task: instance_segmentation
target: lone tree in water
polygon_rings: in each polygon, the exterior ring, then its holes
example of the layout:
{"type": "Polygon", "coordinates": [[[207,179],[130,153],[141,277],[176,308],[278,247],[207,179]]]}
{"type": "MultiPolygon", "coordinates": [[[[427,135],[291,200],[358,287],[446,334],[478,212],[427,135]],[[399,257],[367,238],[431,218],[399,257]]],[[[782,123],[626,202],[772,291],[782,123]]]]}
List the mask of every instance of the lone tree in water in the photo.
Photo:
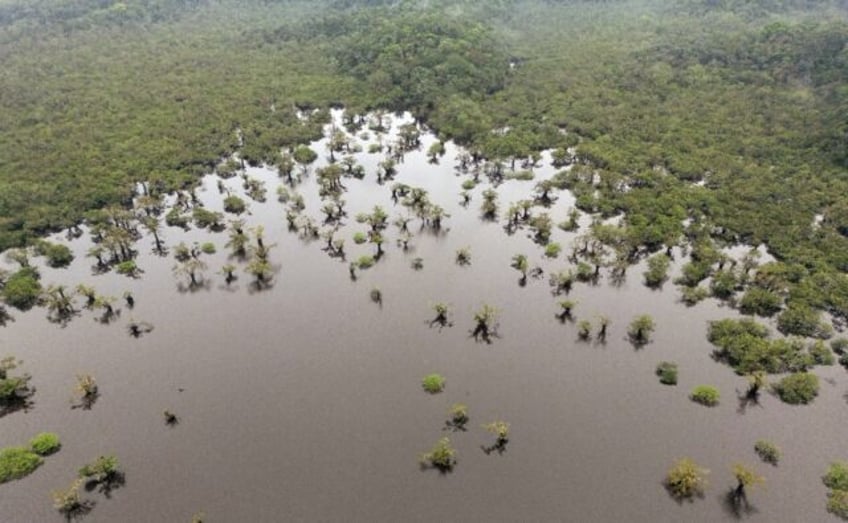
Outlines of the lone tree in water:
{"type": "Polygon", "coordinates": [[[706,476],[710,471],[699,466],[689,458],[682,458],[676,462],[668,472],[665,482],[670,494],[674,497],[681,500],[686,499],[690,499],[697,495],[702,496],[706,483],[706,476]]]}
{"type": "Polygon", "coordinates": [[[628,332],[631,341],[636,347],[640,347],[646,344],[650,341],[651,334],[655,328],[655,324],[653,318],[649,315],[641,315],[634,318],[629,327],[628,332]]]}
{"type": "Polygon", "coordinates": [[[498,311],[493,307],[485,303],[474,315],[475,326],[472,332],[472,336],[476,339],[482,339],[483,341],[490,342],[491,336],[496,335],[498,311]]]}
{"type": "Polygon", "coordinates": [[[512,259],[511,267],[512,267],[521,273],[521,277],[519,281],[519,285],[525,286],[527,281],[527,273],[529,269],[529,263],[526,255],[522,254],[516,254],[512,259]]]}

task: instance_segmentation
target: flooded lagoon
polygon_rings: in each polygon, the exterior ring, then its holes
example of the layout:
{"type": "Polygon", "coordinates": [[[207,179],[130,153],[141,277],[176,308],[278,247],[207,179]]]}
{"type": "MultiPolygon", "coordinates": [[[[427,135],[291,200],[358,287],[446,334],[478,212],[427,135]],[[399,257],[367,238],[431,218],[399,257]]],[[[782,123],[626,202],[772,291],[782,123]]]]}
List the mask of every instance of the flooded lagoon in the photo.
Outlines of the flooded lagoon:
{"type": "MultiPolygon", "coordinates": [[[[345,238],[346,262],[327,255],[322,238],[307,241],[287,228],[285,208],[274,192],[284,181],[269,167],[247,167],[247,176],[264,181],[269,194],[264,204],[248,199],[245,229],[262,225],[274,272],[271,287],[256,291],[242,263],[230,260],[226,233],[164,226],[162,236],[172,253],[158,257],[146,233],[136,244],[141,277],[133,279],[112,272],[92,276],[89,234],[68,242],[77,257],[67,270],[40,266],[43,284],[91,284],[102,294],[118,297],[122,313],[108,326],[97,321],[95,312],[83,310],[64,327],[47,321],[45,308],[10,312],[15,319],[0,330],[0,355],[15,354],[34,379],[33,408],[0,417],[0,439],[4,446],[22,444],[41,430],[59,433],[64,446],[29,477],[0,486],[4,522],[62,521],[51,502],[50,491],[67,486],[81,465],[104,453],[119,457],[127,482],[110,496],[85,494],[97,503],[84,521],[188,521],[201,510],[212,521],[733,521],[827,521],[826,490],[820,479],[830,462],[848,457],[848,449],[837,436],[848,423],[845,371],[839,365],[814,369],[823,381],[820,394],[810,406],[791,407],[766,392],[757,406],[740,403],[748,382],[711,357],[706,322],[739,315],[712,298],[687,308],[670,280],[659,292],[643,285],[644,262],[628,269],[624,282],[613,284],[605,267],[597,284],[576,283],[568,298],[575,301],[574,322],[557,320],[560,297],[552,295],[547,275],[571,266],[566,258],[577,235],[585,231],[592,218],[583,214],[577,233],[554,228],[551,240],[562,244],[564,253],[550,260],[525,227],[508,236],[502,216],[509,203],[533,197],[535,183],[556,174],[547,153],[534,169],[534,181],[507,180],[497,186],[499,208],[496,221],[481,219],[482,191],[491,186],[483,175],[467,206],[461,204],[462,183],[471,176],[456,171],[458,148],[450,143],[436,165],[425,154],[435,138],[424,134],[420,148],[405,155],[392,182],[377,183],[376,172],[384,154],[354,153],[366,174],[363,180],[343,178],[346,217],[335,238],[345,238]],[[375,251],[372,244],[354,245],[352,234],[368,229],[353,218],[381,204],[392,220],[408,211],[390,197],[393,182],[421,188],[450,215],[439,232],[410,221],[410,249],[401,249],[395,225],[386,228],[383,258],[351,279],[347,263],[375,251]],[[677,503],[661,484],[673,461],[686,455],[711,471],[704,499],[677,503]],[[187,290],[183,278],[172,273],[174,244],[213,242],[218,252],[202,256],[207,265],[200,288],[187,290]],[[750,510],[735,514],[724,498],[735,483],[730,466],[738,461],[749,464],[767,479],[764,487],[749,492],[750,510]],[[456,467],[450,473],[421,469],[418,457],[446,435],[458,452],[456,467]],[[489,344],[472,338],[473,314],[485,303],[499,309],[498,334],[489,344]],[[94,375],[102,393],[90,410],[71,409],[76,374],[94,375]],[[638,314],[651,314],[658,325],[651,342],[637,351],[627,339],[627,324],[638,314]],[[480,426],[498,419],[511,423],[510,440],[503,453],[485,453],[494,438],[480,426]],[[611,319],[606,342],[579,340],[577,320],[611,319]],[[712,384],[722,392],[720,405],[708,409],[689,400],[688,392],[698,384],[712,384]],[[760,462],[752,448],[757,439],[769,439],[782,448],[783,458],[777,468],[760,462]],[[510,259],[520,252],[545,273],[522,286],[510,259]],[[470,421],[465,432],[445,430],[450,405],[468,404],[470,421]],[[654,369],[663,360],[679,364],[678,386],[659,385],[654,369]],[[430,396],[421,389],[421,379],[432,372],[446,377],[445,391],[430,396]],[[452,326],[432,325],[434,303],[450,303],[452,326]],[[154,329],[135,339],[126,332],[130,320],[148,322],[154,329]],[[227,263],[236,263],[238,279],[227,286],[219,270],[227,263]],[[471,265],[455,264],[457,249],[470,248],[471,265]],[[180,417],[171,428],[161,418],[167,408],[180,417]],[[119,297],[129,290],[137,302],[131,311],[119,297]],[[383,303],[373,303],[368,293],[380,289],[383,303]],[[424,267],[415,271],[410,264],[420,256],[424,267]]],[[[306,213],[320,224],[322,203],[314,171],[326,163],[326,140],[311,145],[320,158],[294,190],[303,196],[306,213]]],[[[217,176],[209,174],[196,194],[208,210],[223,211],[217,176]]],[[[557,199],[548,210],[556,224],[565,220],[575,201],[567,191],[555,191],[557,199]]],[[[241,177],[223,180],[224,187],[241,195],[241,177]]],[[[673,278],[683,258],[676,249],[673,278]]]]}

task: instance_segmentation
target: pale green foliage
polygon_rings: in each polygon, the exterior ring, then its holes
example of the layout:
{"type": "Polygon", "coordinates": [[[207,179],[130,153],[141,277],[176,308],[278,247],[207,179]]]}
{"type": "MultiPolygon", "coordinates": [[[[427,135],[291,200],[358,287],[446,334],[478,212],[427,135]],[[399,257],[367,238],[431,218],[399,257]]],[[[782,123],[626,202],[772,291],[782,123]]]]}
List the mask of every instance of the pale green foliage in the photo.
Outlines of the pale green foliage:
{"type": "Polygon", "coordinates": [[[710,471],[697,465],[694,461],[689,458],[682,458],[676,462],[668,472],[666,479],[666,484],[671,494],[675,497],[682,499],[687,498],[691,498],[696,495],[702,495],[706,485],[706,476],[710,471]]]}
{"type": "Polygon", "coordinates": [[[434,373],[426,376],[422,379],[422,386],[425,391],[431,394],[435,394],[443,391],[446,381],[444,377],[438,374],[434,373]]]}

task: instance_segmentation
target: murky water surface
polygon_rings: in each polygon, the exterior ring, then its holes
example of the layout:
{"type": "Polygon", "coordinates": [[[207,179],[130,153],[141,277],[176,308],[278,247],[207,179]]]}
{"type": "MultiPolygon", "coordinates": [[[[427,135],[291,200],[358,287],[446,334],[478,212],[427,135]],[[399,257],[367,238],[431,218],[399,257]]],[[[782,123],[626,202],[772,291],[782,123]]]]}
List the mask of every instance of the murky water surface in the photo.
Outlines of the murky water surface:
{"type": "MultiPolygon", "coordinates": [[[[711,299],[687,309],[670,283],[660,292],[641,284],[642,266],[631,267],[623,284],[612,285],[605,270],[598,285],[577,284],[571,294],[577,319],[612,319],[607,343],[578,341],[576,324],[555,319],[559,298],[552,297],[546,274],[569,267],[564,255],[547,260],[526,229],[507,236],[502,224],[480,219],[482,184],[473,190],[470,206],[460,206],[462,176],[455,170],[457,150],[451,143],[438,164],[429,163],[425,153],[434,138],[423,136],[421,149],[407,154],[394,181],[428,189],[431,200],[451,213],[440,235],[421,229],[414,219],[409,251],[397,247],[398,228],[389,226],[383,259],[351,281],[346,263],[328,256],[321,240],[306,242],[286,229],[285,206],[275,200],[275,189],[283,182],[268,168],[248,168],[248,174],[267,183],[268,202],[249,202],[248,228],[262,224],[276,271],[272,288],[255,292],[240,263],[237,280],[228,286],[218,271],[228,261],[227,234],[167,227],[163,235],[168,244],[214,241],[219,251],[207,257],[206,286],[188,293],[173,271],[174,258],[155,256],[149,236],[140,239],[138,264],[145,272],[136,280],[115,274],[91,275],[88,235],[69,242],[78,257],[69,269],[42,268],[43,283],[92,284],[102,294],[117,296],[132,290],[137,304],[109,326],[101,324],[86,310],[64,327],[48,322],[42,308],[19,314],[0,333],[0,353],[19,356],[37,388],[32,409],[0,418],[0,446],[22,444],[39,431],[56,431],[64,447],[28,478],[0,486],[3,522],[61,521],[49,493],[70,483],[81,465],[102,454],[115,453],[126,472],[126,484],[111,495],[85,494],[97,503],[85,521],[178,522],[203,510],[210,521],[722,521],[740,518],[762,522],[829,521],[821,477],[830,461],[848,457],[842,434],[848,422],[845,373],[839,366],[818,368],[823,390],[811,406],[791,407],[765,393],[759,405],[742,408],[736,397],[745,390],[746,381],[712,359],[705,335],[707,321],[737,315],[711,299]],[[678,505],[660,483],[672,461],[687,455],[712,472],[705,498],[678,505]],[[737,461],[753,465],[766,479],[766,487],[751,491],[749,512],[735,515],[722,500],[734,483],[730,467],[737,461]],[[458,451],[458,464],[450,475],[419,468],[418,457],[446,434],[458,451]],[[474,311],[485,302],[500,309],[499,337],[487,345],[471,338],[474,311]],[[642,312],[652,314],[659,324],[652,343],[637,351],[624,339],[628,321],[642,312]],[[71,409],[75,374],[92,373],[103,393],[91,410],[71,409]],[[511,438],[503,454],[483,452],[494,440],[480,425],[500,418],[511,423],[511,438]],[[721,405],[707,409],[688,400],[688,391],[697,384],[714,384],[722,393],[721,405]],[[521,287],[510,259],[521,252],[547,273],[521,287]],[[758,462],[752,444],[764,437],[782,447],[783,459],[777,468],[758,462]],[[448,407],[457,401],[468,405],[470,418],[467,432],[444,431],[448,407]],[[661,360],[677,361],[681,372],[677,387],[660,386],[653,370],[661,360]],[[442,329],[430,326],[434,302],[451,303],[453,325],[442,329]],[[444,393],[424,394],[420,378],[434,371],[448,378],[444,393]],[[125,330],[130,319],[152,323],[154,330],[135,340],[125,330]],[[463,268],[453,262],[457,248],[470,247],[472,264],[463,268]],[[167,427],[161,415],[166,408],[179,415],[179,425],[167,427]],[[374,286],[383,292],[382,307],[368,298],[374,286]],[[410,267],[415,257],[423,258],[422,271],[410,267]]],[[[367,230],[352,217],[380,203],[394,217],[408,212],[389,198],[391,182],[378,185],[375,172],[383,154],[355,153],[367,173],[364,180],[345,179],[348,218],[336,237],[345,237],[348,262],[375,250],[373,244],[354,245],[352,233],[367,230]]],[[[532,195],[534,182],[512,180],[497,186],[501,206],[532,195]]],[[[295,188],[304,197],[307,215],[322,217],[314,172],[295,188]]],[[[223,210],[216,177],[208,176],[198,194],[210,210],[223,210]]],[[[557,223],[565,220],[574,200],[565,192],[548,211],[557,223]]],[[[554,174],[547,154],[535,169],[536,181],[554,174]]],[[[569,249],[575,235],[555,228],[553,239],[569,249]]],[[[225,187],[240,192],[241,178],[224,180],[225,187]]],[[[327,150],[322,142],[313,145],[324,164],[327,150]]]]}

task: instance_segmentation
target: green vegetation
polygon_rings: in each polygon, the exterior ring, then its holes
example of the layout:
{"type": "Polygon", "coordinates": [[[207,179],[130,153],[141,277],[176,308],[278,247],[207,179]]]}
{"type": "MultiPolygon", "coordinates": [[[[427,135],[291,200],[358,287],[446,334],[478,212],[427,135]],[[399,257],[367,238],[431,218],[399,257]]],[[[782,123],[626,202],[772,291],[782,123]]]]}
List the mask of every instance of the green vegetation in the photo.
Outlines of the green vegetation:
{"type": "Polygon", "coordinates": [[[368,236],[363,232],[359,231],[361,232],[358,232],[354,233],[353,238],[354,243],[358,245],[363,244],[368,240],[368,236]]]}
{"type": "Polygon", "coordinates": [[[805,370],[820,361],[825,361],[826,355],[814,344],[811,351],[801,339],[768,339],[769,332],[767,328],[751,319],[727,319],[710,322],[707,339],[716,347],[715,356],[732,367],[740,374],[749,374],[756,371],[771,373],[796,372],[805,370]],[[815,356],[810,352],[817,352],[815,356]]]}
{"type": "Polygon", "coordinates": [[[55,268],[62,267],[66,267],[73,261],[74,257],[72,251],[65,245],[51,243],[45,240],[36,242],[35,247],[37,254],[45,256],[48,265],[55,268]]]}
{"type": "Polygon", "coordinates": [[[368,255],[364,255],[359,257],[356,262],[356,266],[360,269],[366,269],[371,267],[375,264],[375,260],[373,256],[368,255]]]}
{"type": "Polygon", "coordinates": [[[44,432],[37,435],[30,440],[30,446],[33,452],[41,456],[45,456],[58,451],[61,445],[58,435],[54,433],[48,433],[44,432]]]}
{"type": "Polygon", "coordinates": [[[755,444],[754,449],[760,458],[765,462],[773,465],[777,465],[781,458],[781,451],[776,445],[769,441],[765,440],[758,440],[755,444]]]}
{"type": "Polygon", "coordinates": [[[841,462],[833,462],[829,467],[824,477],[822,478],[824,483],[830,490],[828,494],[827,509],[830,512],[843,519],[848,519],[848,464],[841,462]]]}
{"type": "Polygon", "coordinates": [[[804,372],[798,372],[785,377],[772,386],[782,401],[793,405],[800,404],[806,404],[812,402],[818,394],[819,388],[819,380],[817,376],[813,374],[804,372]]]}
{"type": "Polygon", "coordinates": [[[229,213],[236,214],[242,214],[246,209],[246,204],[244,200],[234,195],[228,195],[224,200],[224,210],[229,213]]]}
{"type": "Polygon", "coordinates": [[[706,476],[710,471],[699,466],[689,458],[682,458],[676,462],[668,472],[665,483],[671,495],[678,499],[690,499],[696,496],[701,496],[706,486],[706,476]]]}
{"type": "Polygon", "coordinates": [[[464,404],[456,403],[451,406],[448,412],[449,418],[449,424],[454,428],[462,430],[470,419],[468,413],[468,407],[464,404]]]}
{"type": "Polygon", "coordinates": [[[450,438],[444,437],[439,440],[429,452],[422,455],[420,461],[422,465],[429,465],[445,472],[451,470],[457,463],[456,457],[457,453],[450,444],[450,438]]]}
{"type": "Polygon", "coordinates": [[[650,340],[651,335],[655,328],[655,323],[653,319],[650,315],[641,315],[634,318],[631,322],[628,328],[628,334],[632,343],[638,347],[647,344],[650,340]]]}
{"type": "Polygon", "coordinates": [[[643,274],[645,283],[648,287],[655,288],[659,287],[668,279],[668,271],[670,264],[670,259],[666,254],[660,253],[647,259],[647,269],[643,274]]]}
{"type": "Polygon", "coordinates": [[[545,256],[549,258],[554,258],[558,257],[561,252],[562,248],[560,244],[555,242],[550,242],[545,247],[545,256]]]}
{"type": "Polygon", "coordinates": [[[83,479],[77,478],[67,490],[57,490],[52,492],[54,507],[68,519],[72,519],[74,515],[78,513],[86,506],[79,493],[79,489],[83,486],[83,479]]]}
{"type": "Polygon", "coordinates": [[[761,476],[757,475],[753,470],[742,464],[737,463],[733,465],[733,475],[737,482],[737,486],[734,493],[738,497],[745,497],[746,491],[748,487],[752,487],[764,483],[765,479],[761,476]]]}
{"type": "Polygon", "coordinates": [[[496,436],[496,444],[503,447],[509,440],[510,423],[500,420],[497,421],[482,425],[484,429],[496,436]]]}
{"type": "Polygon", "coordinates": [[[719,392],[715,387],[706,385],[699,385],[692,389],[690,395],[690,399],[695,402],[710,407],[717,405],[719,402],[720,396],[719,392]]]}
{"type": "Polygon", "coordinates": [[[42,291],[42,288],[39,282],[40,276],[36,269],[29,267],[24,267],[9,276],[6,280],[2,288],[2,295],[5,302],[11,306],[21,310],[27,310],[36,304],[42,291]]]}
{"type": "Polygon", "coordinates": [[[443,391],[445,386],[446,380],[443,376],[434,373],[426,376],[422,379],[422,386],[426,392],[431,394],[435,394],[443,391]]]}
{"type": "Polygon", "coordinates": [[[120,473],[118,459],[114,456],[110,455],[108,456],[101,456],[91,463],[86,465],[79,469],[78,474],[80,478],[85,478],[100,483],[109,482],[120,473]]]}
{"type": "Polygon", "coordinates": [[[10,356],[0,359],[0,413],[2,413],[7,409],[13,409],[24,401],[33,394],[34,390],[28,385],[31,378],[30,374],[24,374],[17,376],[10,376],[9,371],[14,369],[23,362],[16,360],[14,356],[10,356]]]}
{"type": "Polygon", "coordinates": [[[0,450],[0,484],[13,480],[22,478],[30,474],[43,463],[43,459],[36,453],[23,447],[8,447],[0,450]]]}
{"type": "Polygon", "coordinates": [[[667,385],[677,385],[678,369],[677,363],[663,361],[658,364],[655,372],[659,379],[660,383],[667,385]]]}

